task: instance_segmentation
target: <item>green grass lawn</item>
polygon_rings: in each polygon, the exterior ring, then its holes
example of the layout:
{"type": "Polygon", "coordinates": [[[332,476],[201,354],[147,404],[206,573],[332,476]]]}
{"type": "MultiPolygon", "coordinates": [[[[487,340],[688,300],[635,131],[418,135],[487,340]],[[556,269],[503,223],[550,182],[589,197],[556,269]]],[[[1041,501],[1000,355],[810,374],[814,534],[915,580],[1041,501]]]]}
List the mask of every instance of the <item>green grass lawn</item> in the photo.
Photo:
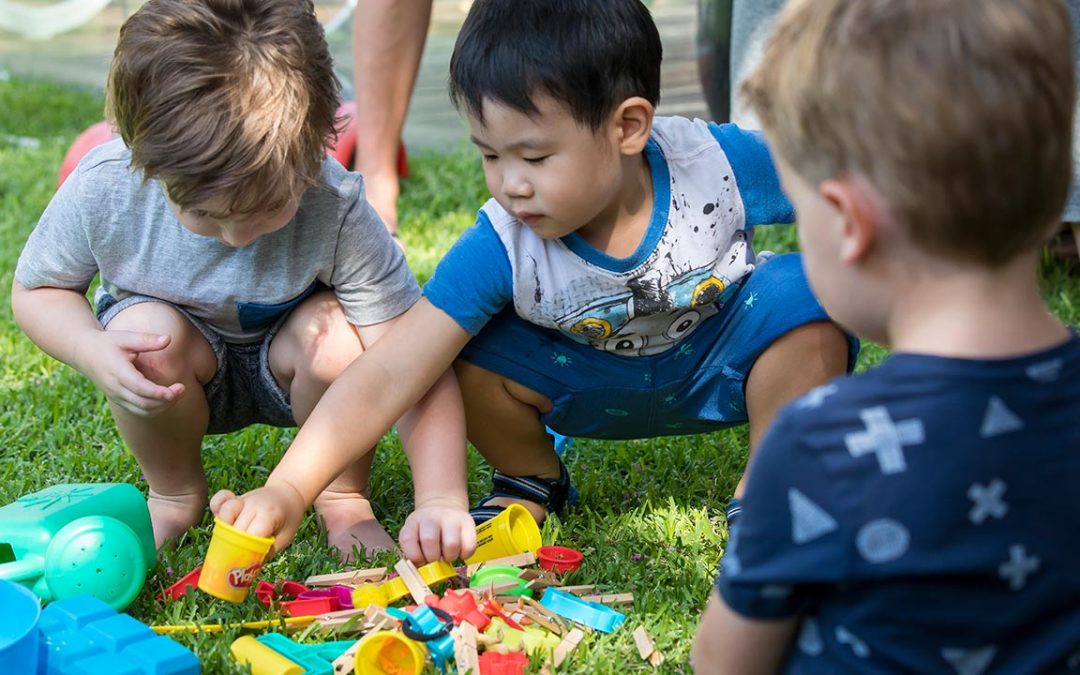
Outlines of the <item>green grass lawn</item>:
{"type": "MultiPolygon", "coordinates": [[[[747,444],[745,428],[708,435],[625,442],[577,441],[568,454],[570,472],[581,494],[580,506],[559,523],[553,517],[544,528],[545,540],[583,550],[586,564],[567,583],[598,584],[605,591],[635,593],[626,626],[610,636],[589,635],[562,671],[620,673],[651,669],[639,659],[629,632],[643,623],[667,658],[661,672],[688,672],[687,658],[699,613],[710,590],[726,538],[722,509],[742,470],[747,444]]],[[[102,102],[97,96],[45,84],[0,80],[0,420],[0,504],[59,482],[130,482],[146,490],[138,468],[116,431],[102,395],[84,377],[41,353],[22,335],[12,319],[9,304],[11,278],[21,246],[51,196],[62,155],[79,131],[101,118],[102,102]],[[12,137],[32,137],[41,142],[34,148],[12,137]]],[[[456,152],[412,157],[412,176],[404,185],[401,206],[402,233],[413,270],[423,282],[458,234],[470,224],[487,195],[475,152],[463,147],[456,152]]],[[[162,552],[142,594],[127,611],[148,624],[265,619],[267,612],[254,598],[235,606],[196,592],[165,606],[154,600],[155,594],[201,562],[210,531],[209,519],[182,539],[176,549],[162,552]]],[[[258,426],[236,433],[206,439],[204,461],[212,491],[221,488],[243,491],[260,486],[291,440],[295,431],[258,426]]],[[[411,508],[411,480],[397,437],[391,433],[380,443],[372,484],[377,511],[388,529],[394,534],[411,508]]],[[[293,545],[264,567],[264,579],[296,579],[340,569],[312,517],[307,518],[293,545]]],[[[1046,296],[1060,316],[1075,324],[1080,320],[1080,279],[1049,263],[1044,274],[1046,296]]],[[[227,650],[236,633],[180,636],[199,656],[207,673],[242,672],[227,650]]],[[[793,228],[761,228],[757,247],[782,251],[794,248],[793,228]]],[[[487,490],[487,470],[472,452],[470,491],[474,499],[487,490]]],[[[860,368],[881,359],[885,351],[873,346],[864,349],[860,368]]],[[[362,566],[392,564],[396,558],[386,553],[362,566]]]]}

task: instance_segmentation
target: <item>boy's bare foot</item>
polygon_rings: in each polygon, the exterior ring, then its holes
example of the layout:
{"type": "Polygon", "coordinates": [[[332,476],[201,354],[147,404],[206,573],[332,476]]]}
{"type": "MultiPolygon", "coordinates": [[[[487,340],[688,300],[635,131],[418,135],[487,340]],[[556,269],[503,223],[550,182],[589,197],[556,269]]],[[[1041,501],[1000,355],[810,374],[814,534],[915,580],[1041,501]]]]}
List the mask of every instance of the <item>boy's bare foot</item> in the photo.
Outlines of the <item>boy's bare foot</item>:
{"type": "Polygon", "coordinates": [[[358,493],[340,493],[324,491],[314,502],[316,512],[322,520],[327,531],[329,543],[340,551],[343,562],[352,562],[354,547],[368,555],[378,551],[396,549],[396,543],[379,523],[373,511],[370,501],[358,493]]]}
{"type": "Polygon", "coordinates": [[[203,494],[162,495],[150,489],[147,504],[151,519],[156,549],[161,547],[166,541],[182,535],[191,527],[200,524],[207,505],[207,496],[203,494]]]}

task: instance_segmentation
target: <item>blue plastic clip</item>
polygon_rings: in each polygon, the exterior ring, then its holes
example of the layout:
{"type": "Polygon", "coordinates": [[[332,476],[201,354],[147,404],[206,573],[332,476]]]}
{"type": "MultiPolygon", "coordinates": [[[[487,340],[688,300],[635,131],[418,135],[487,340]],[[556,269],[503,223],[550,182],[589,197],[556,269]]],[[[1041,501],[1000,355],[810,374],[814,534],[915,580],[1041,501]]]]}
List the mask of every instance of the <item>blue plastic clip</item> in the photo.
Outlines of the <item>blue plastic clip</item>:
{"type": "Polygon", "coordinates": [[[625,615],[600,603],[587,601],[564,591],[549,586],[545,591],[540,603],[550,610],[564,617],[605,633],[610,633],[621,625],[625,619],[625,615]]]}
{"type": "Polygon", "coordinates": [[[422,642],[427,646],[430,655],[435,665],[442,669],[446,661],[454,657],[454,642],[450,632],[453,627],[452,617],[444,611],[420,604],[411,613],[391,606],[385,610],[388,614],[402,621],[402,630],[406,637],[422,642]]]}
{"type": "Polygon", "coordinates": [[[307,645],[294,642],[280,633],[268,633],[255,638],[259,642],[277,652],[305,669],[305,675],[333,675],[333,668],[332,663],[354,644],[355,640],[336,641],[318,644],[307,645]]]}

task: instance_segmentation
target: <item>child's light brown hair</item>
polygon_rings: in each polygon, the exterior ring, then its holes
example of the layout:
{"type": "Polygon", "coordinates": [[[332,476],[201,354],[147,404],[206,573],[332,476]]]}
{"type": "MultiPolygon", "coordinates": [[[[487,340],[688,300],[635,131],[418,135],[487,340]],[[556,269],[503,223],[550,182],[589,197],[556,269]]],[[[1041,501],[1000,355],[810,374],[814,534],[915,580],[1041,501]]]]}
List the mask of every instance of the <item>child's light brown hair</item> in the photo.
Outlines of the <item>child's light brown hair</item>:
{"type": "Polygon", "coordinates": [[[792,0],[783,12],[760,67],[747,81],[743,91],[778,153],[813,186],[833,177],[859,175],[870,181],[917,245],[935,255],[996,268],[1042,243],[1059,219],[1070,181],[1074,79],[1068,14],[1061,0],[792,0]]]}
{"type": "Polygon", "coordinates": [[[310,0],[149,0],[123,24],[108,77],[106,111],[132,152],[132,165],[162,182],[171,200],[183,209],[221,199],[231,214],[273,210],[296,198],[318,179],[327,141],[336,134],[340,90],[324,35],[310,0]]]}

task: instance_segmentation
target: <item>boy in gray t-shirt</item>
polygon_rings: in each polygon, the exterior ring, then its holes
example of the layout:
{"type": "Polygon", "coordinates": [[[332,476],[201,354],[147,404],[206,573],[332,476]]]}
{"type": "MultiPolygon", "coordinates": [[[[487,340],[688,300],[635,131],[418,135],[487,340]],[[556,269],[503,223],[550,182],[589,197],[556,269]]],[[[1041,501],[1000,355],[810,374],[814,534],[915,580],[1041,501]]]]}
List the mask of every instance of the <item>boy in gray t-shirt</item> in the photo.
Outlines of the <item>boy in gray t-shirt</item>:
{"type": "MultiPolygon", "coordinates": [[[[403,256],[364,197],[363,181],[326,156],[324,142],[334,131],[340,90],[312,3],[289,0],[150,0],[123,25],[109,75],[106,107],[122,138],[92,150],[58,191],[25,246],[16,270],[12,304],[18,324],[44,351],[84,373],[104,391],[121,434],[149,482],[149,505],[157,545],[201,521],[209,489],[200,459],[202,437],[260,423],[284,426],[303,424],[335,377],[419,299],[420,292],[403,256]],[[102,277],[92,312],[84,295],[97,273],[102,277]]],[[[401,422],[400,430],[415,473],[416,507],[400,533],[402,549],[413,560],[467,556],[476,537],[467,509],[463,412],[456,382],[448,372],[401,422]]],[[[372,453],[366,454],[319,495],[294,494],[297,502],[314,503],[332,542],[347,556],[355,545],[370,550],[394,545],[375,519],[366,495],[372,453]]],[[[287,544],[299,522],[279,532],[278,547],[287,544]]]]}

